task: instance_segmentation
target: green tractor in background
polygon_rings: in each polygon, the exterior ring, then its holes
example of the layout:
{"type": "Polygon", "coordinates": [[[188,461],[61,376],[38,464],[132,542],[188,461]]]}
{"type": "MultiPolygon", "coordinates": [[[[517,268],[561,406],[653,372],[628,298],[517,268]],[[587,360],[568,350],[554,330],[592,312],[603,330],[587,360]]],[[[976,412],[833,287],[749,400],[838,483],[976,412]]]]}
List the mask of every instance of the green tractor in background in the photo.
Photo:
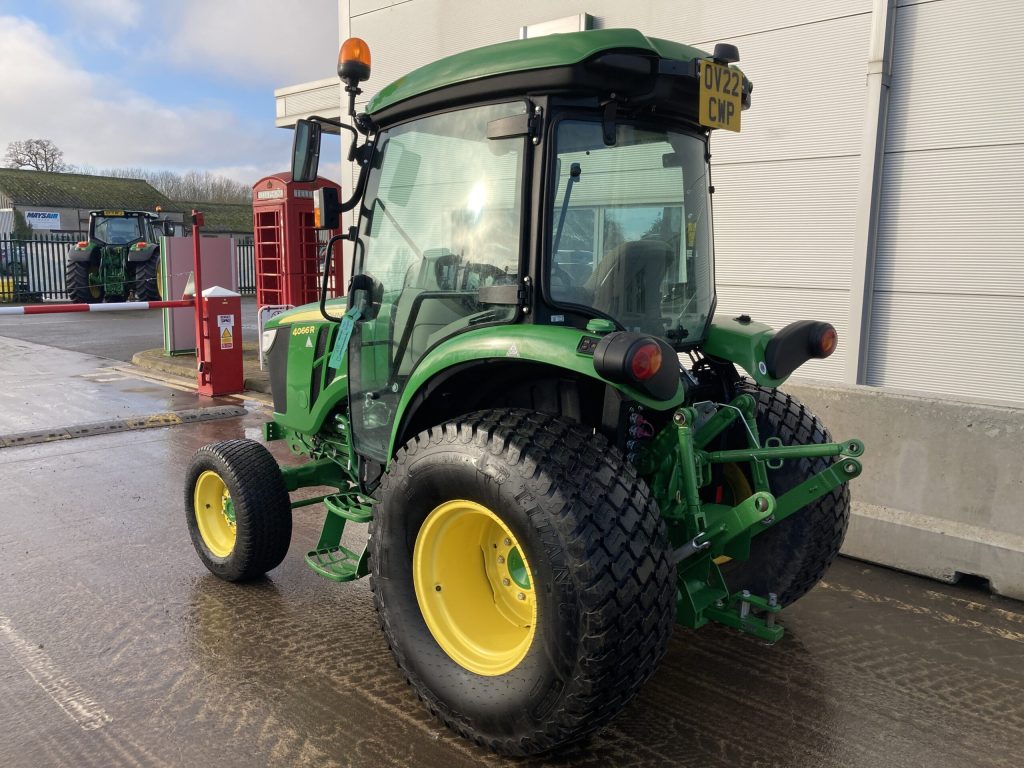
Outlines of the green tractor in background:
{"type": "Polygon", "coordinates": [[[137,301],[154,301],[160,299],[159,280],[159,245],[153,223],[159,220],[158,214],[141,211],[111,210],[96,210],[89,213],[89,239],[75,244],[68,252],[66,264],[66,292],[73,303],[121,302],[131,299],[137,301]]]}
{"type": "Polygon", "coordinates": [[[848,481],[861,473],[859,440],[836,442],[808,409],[778,388],[802,363],[832,354],[838,337],[827,322],[798,321],[777,332],[747,316],[715,318],[709,141],[712,128],[736,129],[752,93],[733,45],[717,45],[713,54],[629,30],[600,30],[510,42],[452,56],[414,71],[380,91],[357,116],[353,104],[371,63],[363,41],[347,40],[338,61],[356,128],[317,116],[296,126],[293,178],[315,179],[323,122],[351,131],[359,181],[347,202],[328,189],[315,194],[318,226],[336,228],[341,212],[357,210],[357,224],[347,231],[354,262],[347,298],[328,300],[326,271],[319,304],[289,310],[269,323],[262,339],[269,358],[274,413],[264,438],[283,441],[304,463],[282,467],[258,441],[232,440],[202,447],[192,459],[185,488],[188,527],[199,557],[213,573],[232,582],[256,578],[281,563],[290,544],[293,508],[322,503],[327,510],[322,535],[304,558],[316,573],[338,583],[369,575],[380,625],[402,672],[425,703],[455,731],[501,753],[525,756],[578,740],[608,722],[635,694],[665,654],[674,622],[694,629],[714,620],[772,643],[782,636],[777,613],[816,585],[838,552],[849,520],[848,481]],[[368,543],[360,551],[344,533],[347,524],[368,524],[368,543]],[[289,493],[315,485],[325,490],[291,501],[289,493]]]}

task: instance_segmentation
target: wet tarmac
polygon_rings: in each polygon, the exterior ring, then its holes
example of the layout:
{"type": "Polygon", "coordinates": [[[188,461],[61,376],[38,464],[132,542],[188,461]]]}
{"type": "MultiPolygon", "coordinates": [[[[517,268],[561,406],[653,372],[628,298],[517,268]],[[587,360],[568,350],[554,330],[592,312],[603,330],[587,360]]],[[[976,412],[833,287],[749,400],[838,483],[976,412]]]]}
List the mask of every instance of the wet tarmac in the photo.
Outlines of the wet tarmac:
{"type": "MultiPolygon", "coordinates": [[[[219,582],[196,559],[185,528],[181,485],[190,453],[209,441],[257,435],[265,414],[260,403],[246,400],[247,416],[0,449],[0,767],[50,766],[444,766],[840,766],[1019,766],[1024,745],[1024,605],[966,588],[948,586],[841,558],[815,591],[781,614],[788,633],[774,648],[724,628],[677,629],[660,672],[612,725],[583,745],[545,759],[506,761],[454,737],[420,705],[402,680],[377,627],[367,584],[336,585],[321,579],[304,565],[301,554],[316,541],[322,517],[316,506],[297,509],[291,550],[282,566],[258,583],[241,587],[219,582]]],[[[184,392],[113,369],[109,360],[23,347],[15,366],[10,339],[0,342],[0,432],[66,426],[69,419],[87,420],[238,401],[202,401],[184,392]]]]}

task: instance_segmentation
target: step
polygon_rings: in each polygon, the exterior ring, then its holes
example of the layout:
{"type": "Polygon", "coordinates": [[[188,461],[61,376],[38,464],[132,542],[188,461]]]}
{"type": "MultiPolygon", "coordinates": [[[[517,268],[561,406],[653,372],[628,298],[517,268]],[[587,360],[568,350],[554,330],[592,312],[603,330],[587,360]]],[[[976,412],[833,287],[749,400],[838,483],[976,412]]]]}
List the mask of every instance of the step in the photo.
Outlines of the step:
{"type": "Polygon", "coordinates": [[[372,500],[355,491],[349,491],[338,493],[324,498],[323,502],[328,511],[345,519],[358,523],[368,523],[372,518],[372,500]]]}
{"type": "Polygon", "coordinates": [[[309,551],[305,557],[306,563],[316,572],[323,577],[336,582],[347,582],[359,578],[358,568],[360,556],[343,546],[339,546],[309,551]]]}

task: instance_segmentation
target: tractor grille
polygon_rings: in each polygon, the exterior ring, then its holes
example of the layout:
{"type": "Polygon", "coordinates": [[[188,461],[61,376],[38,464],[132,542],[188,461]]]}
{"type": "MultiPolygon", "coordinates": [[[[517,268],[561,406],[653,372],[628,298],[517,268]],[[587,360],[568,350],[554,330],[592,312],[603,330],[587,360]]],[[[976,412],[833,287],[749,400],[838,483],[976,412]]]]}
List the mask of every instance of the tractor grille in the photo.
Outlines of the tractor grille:
{"type": "Polygon", "coordinates": [[[290,327],[286,326],[279,330],[267,354],[274,411],[282,414],[286,412],[287,406],[287,373],[288,353],[290,338],[290,327]]]}
{"type": "Polygon", "coordinates": [[[323,379],[324,355],[328,339],[330,336],[331,326],[323,326],[318,331],[315,352],[314,363],[310,385],[310,399],[309,401],[311,409],[316,402],[320,394],[323,379]]]}

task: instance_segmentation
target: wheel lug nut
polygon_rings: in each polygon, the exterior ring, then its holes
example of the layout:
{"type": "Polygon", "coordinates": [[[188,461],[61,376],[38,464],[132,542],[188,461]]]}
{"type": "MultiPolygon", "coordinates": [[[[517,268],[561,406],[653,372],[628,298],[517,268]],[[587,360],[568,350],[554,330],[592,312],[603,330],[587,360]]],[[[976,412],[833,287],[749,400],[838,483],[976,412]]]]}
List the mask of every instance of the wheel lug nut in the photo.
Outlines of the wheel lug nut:
{"type": "Polygon", "coordinates": [[[525,594],[522,592],[517,593],[517,598],[523,602],[526,598],[525,594]]]}
{"type": "Polygon", "coordinates": [[[504,578],[502,579],[502,583],[505,587],[510,586],[510,582],[511,583],[509,578],[504,578]]]}
{"type": "Polygon", "coordinates": [[[499,555],[497,559],[498,564],[502,564],[505,562],[505,558],[503,556],[499,555]]]}
{"type": "Polygon", "coordinates": [[[511,546],[511,540],[509,537],[505,537],[503,541],[504,545],[507,546],[511,546]]]}

